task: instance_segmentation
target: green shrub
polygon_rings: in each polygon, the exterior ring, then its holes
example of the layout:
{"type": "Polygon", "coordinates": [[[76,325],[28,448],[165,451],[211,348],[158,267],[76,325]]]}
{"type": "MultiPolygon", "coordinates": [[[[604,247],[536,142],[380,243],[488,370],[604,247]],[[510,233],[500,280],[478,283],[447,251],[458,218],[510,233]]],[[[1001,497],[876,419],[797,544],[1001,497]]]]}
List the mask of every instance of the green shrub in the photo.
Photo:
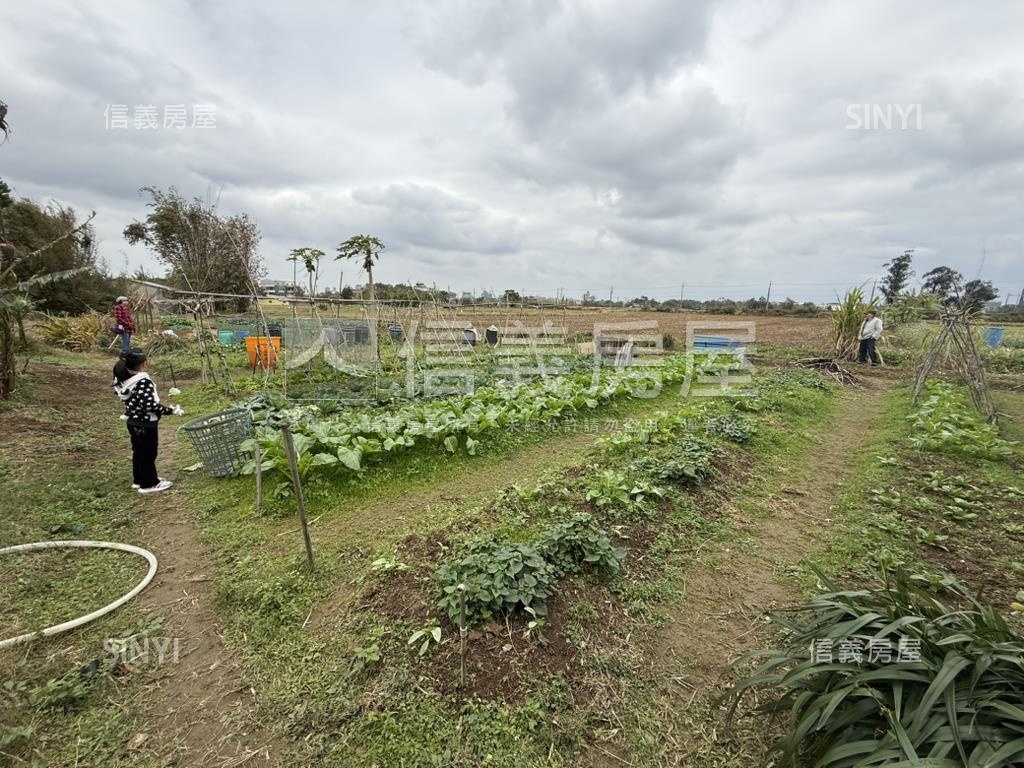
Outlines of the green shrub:
{"type": "Polygon", "coordinates": [[[720,448],[695,436],[684,436],[678,440],[664,452],[643,457],[635,461],[631,466],[634,472],[647,475],[661,481],[682,485],[698,485],[714,472],[713,461],[723,453],[720,448]]]}
{"type": "Polygon", "coordinates": [[[586,485],[586,500],[617,517],[620,512],[631,516],[637,513],[648,516],[657,511],[649,503],[651,497],[662,497],[663,489],[638,476],[635,480],[625,471],[614,469],[608,469],[597,472],[588,479],[586,485]]]}
{"type": "Polygon", "coordinates": [[[453,621],[458,619],[460,612],[458,585],[465,584],[465,598],[468,623],[476,623],[500,614],[509,613],[520,607],[541,615],[546,614],[546,599],[550,595],[557,577],[554,567],[542,556],[535,546],[528,544],[510,544],[492,541],[484,541],[477,545],[472,553],[455,563],[443,565],[436,574],[443,593],[438,605],[453,621]]]}
{"type": "Polygon", "coordinates": [[[1024,639],[1012,631],[999,613],[983,605],[950,578],[942,582],[953,598],[948,605],[929,594],[914,578],[900,572],[882,574],[884,587],[871,591],[841,591],[819,574],[828,592],[815,597],[791,618],[775,618],[787,633],[783,649],[746,655],[739,663],[758,657],[764,662],[752,675],[735,686],[731,694],[734,712],[743,695],[756,689],[762,696],[758,712],[787,717],[789,728],[768,755],[784,768],[812,765],[822,768],[850,768],[854,766],[991,767],[1021,765],[1024,760],[1024,664],[1024,639]],[[846,648],[847,659],[822,658],[823,642],[839,653],[846,648]]]}
{"type": "Polygon", "coordinates": [[[554,525],[545,532],[538,543],[538,549],[560,575],[578,573],[586,566],[616,570],[624,555],[624,551],[613,546],[608,536],[600,527],[591,515],[581,512],[574,515],[567,521],[554,525]]]}
{"type": "Polygon", "coordinates": [[[706,423],[709,434],[723,437],[732,442],[740,444],[746,442],[757,431],[750,418],[741,414],[725,414],[709,417],[706,423]]]}
{"type": "Polygon", "coordinates": [[[609,538],[588,513],[578,513],[569,520],[555,525],[545,531],[535,543],[510,543],[487,537],[478,540],[471,545],[469,554],[458,561],[440,566],[435,575],[442,589],[437,607],[456,622],[460,615],[459,584],[465,585],[465,596],[467,623],[472,624],[521,609],[540,616],[546,615],[546,601],[554,590],[557,580],[565,575],[579,572],[586,566],[616,570],[624,555],[624,551],[613,547],[609,538]]]}
{"type": "Polygon", "coordinates": [[[982,354],[985,366],[988,370],[998,373],[1024,373],[1024,349],[1011,347],[1004,342],[1003,346],[992,349],[985,348],[982,354]]]}

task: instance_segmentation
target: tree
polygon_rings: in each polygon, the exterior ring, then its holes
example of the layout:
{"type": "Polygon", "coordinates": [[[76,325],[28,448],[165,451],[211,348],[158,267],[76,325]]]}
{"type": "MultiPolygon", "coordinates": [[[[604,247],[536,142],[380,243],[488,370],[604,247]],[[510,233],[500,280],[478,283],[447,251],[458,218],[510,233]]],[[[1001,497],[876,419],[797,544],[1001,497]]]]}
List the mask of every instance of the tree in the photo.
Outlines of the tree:
{"type": "Polygon", "coordinates": [[[937,295],[943,303],[948,304],[953,303],[961,293],[963,275],[957,271],[945,266],[938,266],[923,275],[922,291],[937,295]]]}
{"type": "Polygon", "coordinates": [[[964,286],[963,303],[966,308],[973,310],[981,309],[985,304],[997,298],[998,294],[993,285],[990,281],[983,281],[979,279],[968,281],[964,286]]]}
{"type": "Polygon", "coordinates": [[[910,268],[914,249],[909,249],[885,264],[888,271],[882,282],[880,289],[885,299],[885,304],[893,304],[906,288],[910,278],[914,273],[910,268]]]}
{"type": "Polygon", "coordinates": [[[74,270],[74,274],[63,280],[34,283],[27,297],[36,309],[47,312],[81,313],[85,309],[107,310],[112,304],[115,296],[126,291],[125,281],[107,274],[97,255],[95,234],[91,222],[82,223],[73,209],[54,204],[44,207],[29,199],[14,199],[9,186],[0,179],[0,240],[10,244],[7,262],[0,269],[15,262],[11,276],[17,282],[27,281],[36,276],[74,270]]]}
{"type": "Polygon", "coordinates": [[[34,306],[28,296],[30,291],[75,277],[89,270],[88,266],[34,275],[27,279],[19,280],[17,270],[20,265],[37,260],[47,252],[89,228],[96,213],[92,213],[85,221],[31,252],[16,257],[14,249],[3,248],[0,266],[0,399],[7,399],[14,389],[16,365],[16,343],[14,329],[19,328],[21,345],[25,344],[23,321],[26,315],[34,306]]]}
{"type": "MultiPolygon", "coordinates": [[[[379,260],[380,253],[385,249],[385,245],[378,238],[367,235],[356,235],[343,242],[337,247],[338,255],[335,260],[346,259],[361,259],[361,266],[367,272],[368,280],[369,297],[371,305],[375,304],[375,297],[372,270],[374,262],[379,260]]],[[[375,314],[371,319],[368,315],[373,343],[373,361],[379,361],[379,344],[376,324],[377,318],[375,314]]]]}
{"type": "Polygon", "coordinates": [[[235,302],[239,312],[247,309],[257,281],[263,273],[262,261],[257,250],[261,237],[258,227],[246,214],[222,216],[217,213],[216,204],[197,198],[186,200],[173,186],[165,192],[155,187],[144,187],[141,191],[152,198],[147,205],[151,210],[143,222],[136,221],[125,227],[123,235],[130,244],[143,243],[151,249],[160,261],[170,267],[169,281],[178,287],[197,292],[234,294],[240,296],[235,302]]]}
{"type": "Polygon", "coordinates": [[[338,255],[335,260],[348,259],[362,259],[361,267],[367,272],[368,280],[369,298],[371,302],[375,301],[374,287],[372,271],[374,262],[379,260],[380,253],[385,249],[385,245],[377,238],[369,235],[355,235],[337,246],[338,255]]]}
{"type": "Polygon", "coordinates": [[[6,117],[8,110],[8,105],[0,99],[0,132],[2,132],[4,136],[4,141],[6,141],[10,133],[10,128],[7,122],[6,117]]]}
{"type": "Polygon", "coordinates": [[[504,292],[502,297],[506,304],[519,304],[522,300],[521,294],[513,289],[506,289],[504,292]]]}
{"type": "Polygon", "coordinates": [[[325,252],[318,249],[307,247],[297,248],[292,250],[288,260],[298,263],[300,261],[303,263],[307,271],[307,276],[309,283],[309,293],[310,297],[316,297],[316,284],[318,277],[318,269],[320,260],[326,256],[325,252]]]}

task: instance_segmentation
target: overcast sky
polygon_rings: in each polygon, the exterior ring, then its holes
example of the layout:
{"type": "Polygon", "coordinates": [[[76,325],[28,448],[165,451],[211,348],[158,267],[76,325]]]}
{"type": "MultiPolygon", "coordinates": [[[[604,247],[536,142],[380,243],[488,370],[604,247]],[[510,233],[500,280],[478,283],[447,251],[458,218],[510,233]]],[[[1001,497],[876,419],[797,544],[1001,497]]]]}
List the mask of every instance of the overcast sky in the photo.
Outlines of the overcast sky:
{"type": "MultiPolygon", "coordinates": [[[[0,149],[0,174],[20,195],[96,211],[101,252],[115,270],[156,267],[152,255],[123,241],[122,227],[146,214],[140,186],[175,186],[188,196],[218,196],[223,213],[250,213],[263,231],[262,251],[271,277],[290,278],[289,249],[309,245],[330,252],[352,233],[375,233],[389,245],[375,276],[383,282],[421,281],[461,291],[512,288],[534,294],[638,296],[700,298],[761,296],[773,280],[772,296],[821,301],[881,274],[884,261],[914,247],[917,275],[940,263],[993,281],[1002,294],[1024,289],[1024,2],[924,1],[765,2],[672,0],[336,2],[36,2],[0,7],[4,36],[0,89],[14,133],[0,149]],[[214,127],[193,126],[205,104],[212,106],[214,127]]],[[[330,262],[320,283],[336,285],[343,263],[330,262]]],[[[345,283],[363,282],[348,262],[345,283]]]]}

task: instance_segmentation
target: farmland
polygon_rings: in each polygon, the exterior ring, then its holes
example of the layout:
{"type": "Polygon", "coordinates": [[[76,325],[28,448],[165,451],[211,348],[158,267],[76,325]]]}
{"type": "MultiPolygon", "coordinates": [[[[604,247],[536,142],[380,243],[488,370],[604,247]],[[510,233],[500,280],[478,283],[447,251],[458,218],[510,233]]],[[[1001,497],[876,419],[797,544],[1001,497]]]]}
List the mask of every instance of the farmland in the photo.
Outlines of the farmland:
{"type": "Polygon", "coordinates": [[[1024,3],[787,2],[258,2],[94,3],[45,0],[4,6],[0,147],[0,768],[1024,768],[1024,220],[1021,216],[1024,3]]]}
{"type": "MultiPolygon", "coordinates": [[[[80,629],[3,656],[3,758],[13,764],[170,765],[723,765],[756,764],[785,733],[784,721],[766,730],[752,707],[775,702],[773,688],[751,684],[730,721],[731,688],[757,665],[741,655],[779,642],[770,615],[815,596],[824,579],[871,591],[885,572],[913,573],[936,591],[953,578],[1014,630],[1024,561],[1024,492],[1019,481],[1024,396],[1011,379],[994,392],[1004,416],[1000,433],[982,424],[957,386],[934,383],[916,407],[908,401],[909,363],[871,371],[847,388],[792,363],[828,332],[827,319],[768,318],[772,343],[754,357],[754,397],[685,396],[686,354],[666,356],[660,388],[651,392],[650,372],[580,372],[505,389],[485,385],[473,394],[326,410],[264,398],[255,435],[262,447],[264,498],[256,509],[253,461],[234,477],[216,479],[184,468],[196,460],[186,440],[166,422],[160,467],[177,481],[172,490],[148,499],[131,492],[121,464],[109,458],[128,449],[114,404],[105,392],[111,356],[37,346],[16,398],[0,412],[0,429],[20,437],[0,448],[0,482],[11,514],[3,545],[56,537],[136,542],[161,560],[157,578],[134,602],[80,629]],[[295,432],[315,566],[308,568],[279,429],[286,422],[295,432]]],[[[5,636],[55,623],[113,599],[141,578],[139,563],[118,554],[68,551],[4,559],[5,636]]],[[[178,400],[190,414],[208,413],[258,394],[259,383],[236,351],[226,357],[236,391],[188,377],[192,347],[153,356],[153,371],[185,371],[178,400]]],[[[667,330],[684,319],[651,312],[667,330]]]]}

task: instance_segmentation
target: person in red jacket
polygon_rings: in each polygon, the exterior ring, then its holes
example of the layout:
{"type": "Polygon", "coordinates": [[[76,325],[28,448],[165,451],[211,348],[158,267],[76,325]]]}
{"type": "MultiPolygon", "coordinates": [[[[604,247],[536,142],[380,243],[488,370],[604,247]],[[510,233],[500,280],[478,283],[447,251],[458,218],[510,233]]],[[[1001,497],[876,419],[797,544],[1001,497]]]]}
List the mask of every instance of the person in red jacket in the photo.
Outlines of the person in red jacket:
{"type": "Polygon", "coordinates": [[[135,330],[134,322],[127,303],[127,297],[123,296],[117,297],[115,306],[113,311],[114,321],[114,325],[113,329],[116,334],[120,334],[122,350],[131,350],[131,337],[135,330]]]}

